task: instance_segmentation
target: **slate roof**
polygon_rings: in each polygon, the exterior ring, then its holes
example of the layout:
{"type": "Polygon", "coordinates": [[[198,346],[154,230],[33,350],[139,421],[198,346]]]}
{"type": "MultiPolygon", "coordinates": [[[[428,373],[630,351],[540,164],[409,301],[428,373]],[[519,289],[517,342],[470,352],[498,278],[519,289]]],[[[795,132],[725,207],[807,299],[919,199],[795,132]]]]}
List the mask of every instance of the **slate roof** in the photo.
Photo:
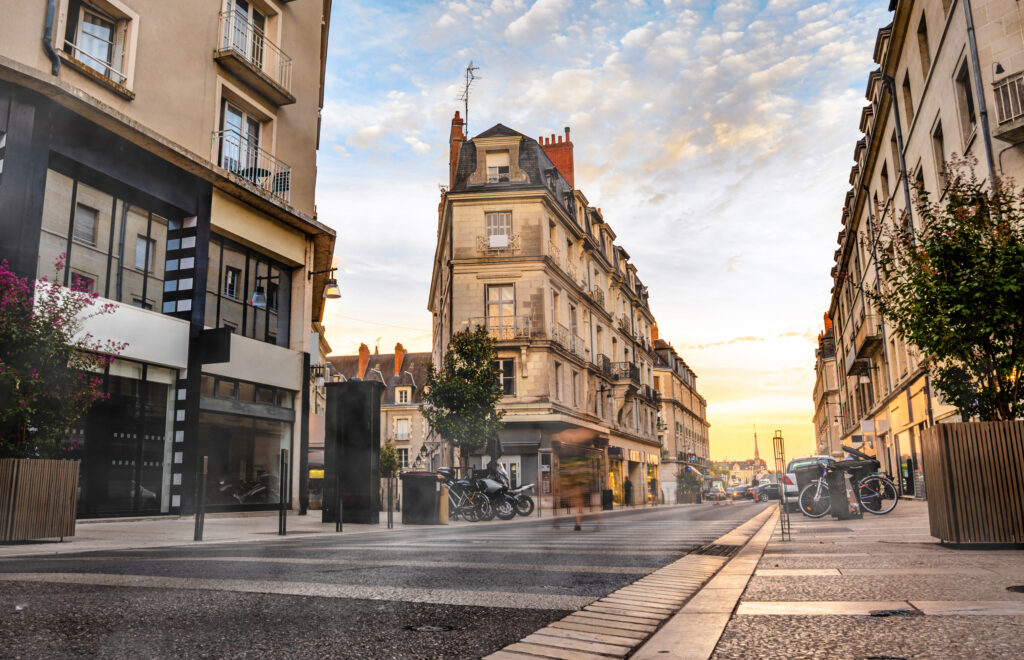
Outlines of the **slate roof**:
{"type": "MultiPolygon", "coordinates": [[[[370,355],[365,380],[381,380],[381,376],[387,388],[381,400],[381,404],[395,404],[395,388],[405,386],[412,387],[410,404],[418,404],[422,402],[422,391],[426,378],[427,368],[431,361],[431,355],[428,351],[421,353],[406,353],[402,363],[402,371],[399,375],[394,374],[395,354],[370,355]],[[380,371],[380,375],[373,371],[374,368],[380,371]]],[[[347,380],[357,380],[359,355],[345,355],[341,356],[328,356],[327,361],[347,380]]]]}
{"type": "Polygon", "coordinates": [[[451,192],[501,190],[531,188],[547,188],[547,172],[552,172],[552,191],[557,201],[569,211],[571,217],[576,217],[570,195],[572,188],[550,160],[540,144],[536,140],[499,123],[462,144],[454,182],[451,188],[451,192]],[[477,151],[473,139],[490,137],[516,137],[520,138],[518,166],[527,176],[527,181],[473,184],[469,185],[469,178],[477,168],[477,151]]]}

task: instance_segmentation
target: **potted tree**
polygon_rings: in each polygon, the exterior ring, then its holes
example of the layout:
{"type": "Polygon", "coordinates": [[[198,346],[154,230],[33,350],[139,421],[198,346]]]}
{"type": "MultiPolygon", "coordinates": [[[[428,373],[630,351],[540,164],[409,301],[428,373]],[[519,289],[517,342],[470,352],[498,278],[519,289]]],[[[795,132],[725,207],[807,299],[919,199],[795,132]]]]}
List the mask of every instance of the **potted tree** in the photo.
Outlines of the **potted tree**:
{"type": "MultiPolygon", "coordinates": [[[[102,391],[102,371],[126,345],[98,340],[82,329],[91,316],[113,313],[115,304],[97,304],[98,295],[87,291],[86,284],[75,277],[70,289],[44,279],[31,282],[12,273],[6,260],[0,262],[0,542],[74,536],[79,461],[67,458],[77,447],[77,442],[65,442],[65,430],[105,395],[102,391]]],[[[58,275],[65,267],[64,254],[55,263],[58,275]]]]}

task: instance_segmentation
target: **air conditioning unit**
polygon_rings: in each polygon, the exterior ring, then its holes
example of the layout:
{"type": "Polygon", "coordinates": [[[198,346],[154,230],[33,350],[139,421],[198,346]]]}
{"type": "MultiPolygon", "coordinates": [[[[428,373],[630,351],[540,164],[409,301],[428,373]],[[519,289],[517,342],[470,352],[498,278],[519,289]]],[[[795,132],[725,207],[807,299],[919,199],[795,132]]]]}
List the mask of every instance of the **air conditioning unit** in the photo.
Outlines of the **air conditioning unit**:
{"type": "Polygon", "coordinates": [[[489,249],[506,249],[509,245],[509,235],[489,235],[489,249]]]}

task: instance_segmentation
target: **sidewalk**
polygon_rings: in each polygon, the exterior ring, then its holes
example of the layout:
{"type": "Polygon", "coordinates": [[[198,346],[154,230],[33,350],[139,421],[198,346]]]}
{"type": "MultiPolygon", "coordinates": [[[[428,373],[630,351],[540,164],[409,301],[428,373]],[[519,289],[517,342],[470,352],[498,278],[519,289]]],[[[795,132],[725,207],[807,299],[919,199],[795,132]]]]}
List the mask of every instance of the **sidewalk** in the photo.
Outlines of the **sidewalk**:
{"type": "MultiPolygon", "coordinates": [[[[62,542],[54,539],[6,544],[0,544],[0,557],[27,557],[86,552],[137,549],[198,544],[194,540],[194,516],[163,516],[137,519],[90,519],[77,521],[75,537],[66,537],[62,542]]],[[[202,544],[258,542],[336,535],[334,523],[321,523],[321,510],[311,510],[304,517],[290,510],[287,520],[287,536],[278,536],[278,512],[272,511],[244,514],[206,514],[202,544]]],[[[495,520],[473,523],[461,520],[451,522],[447,525],[401,525],[402,515],[399,511],[394,513],[394,529],[387,529],[385,512],[380,513],[380,523],[376,525],[344,523],[342,535],[376,532],[392,532],[466,526],[506,525],[538,519],[537,511],[527,517],[518,516],[508,521],[495,520]]],[[[652,510],[652,507],[616,507],[614,511],[606,511],[602,514],[614,516],[623,512],[652,510]]],[[[566,519],[574,516],[560,511],[555,517],[550,510],[544,510],[540,520],[566,519]]],[[[661,505],[657,508],[696,505],[661,505]]],[[[598,508],[586,511],[596,513],[598,508]]]]}
{"type": "Polygon", "coordinates": [[[1024,584],[1024,550],[958,550],[942,547],[928,532],[927,503],[920,501],[903,501],[887,516],[866,516],[861,520],[809,519],[797,513],[792,517],[792,541],[782,542],[775,522],[763,530],[632,657],[721,658],[888,658],[1021,658],[1024,627],[1024,594],[1006,588],[1024,584]],[[737,591],[728,591],[741,583],[727,577],[743,573],[743,559],[760,558],[737,591]],[[722,588],[713,590],[719,580],[722,588]]]}

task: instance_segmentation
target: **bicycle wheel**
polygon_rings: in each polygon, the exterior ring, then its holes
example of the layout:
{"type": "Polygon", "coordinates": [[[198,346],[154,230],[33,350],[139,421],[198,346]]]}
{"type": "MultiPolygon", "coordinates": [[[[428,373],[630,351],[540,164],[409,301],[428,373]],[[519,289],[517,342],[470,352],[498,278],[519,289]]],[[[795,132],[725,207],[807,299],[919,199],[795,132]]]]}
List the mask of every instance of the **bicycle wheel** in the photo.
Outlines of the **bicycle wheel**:
{"type": "Polygon", "coordinates": [[[892,481],[885,477],[878,475],[871,475],[861,480],[858,486],[860,498],[865,510],[876,515],[883,515],[893,510],[898,500],[898,493],[892,481]]]}
{"type": "Polygon", "coordinates": [[[820,489],[818,481],[814,481],[803,488],[799,495],[798,501],[801,512],[806,516],[813,518],[819,518],[829,513],[831,507],[829,491],[827,485],[820,483],[820,489]]]}

